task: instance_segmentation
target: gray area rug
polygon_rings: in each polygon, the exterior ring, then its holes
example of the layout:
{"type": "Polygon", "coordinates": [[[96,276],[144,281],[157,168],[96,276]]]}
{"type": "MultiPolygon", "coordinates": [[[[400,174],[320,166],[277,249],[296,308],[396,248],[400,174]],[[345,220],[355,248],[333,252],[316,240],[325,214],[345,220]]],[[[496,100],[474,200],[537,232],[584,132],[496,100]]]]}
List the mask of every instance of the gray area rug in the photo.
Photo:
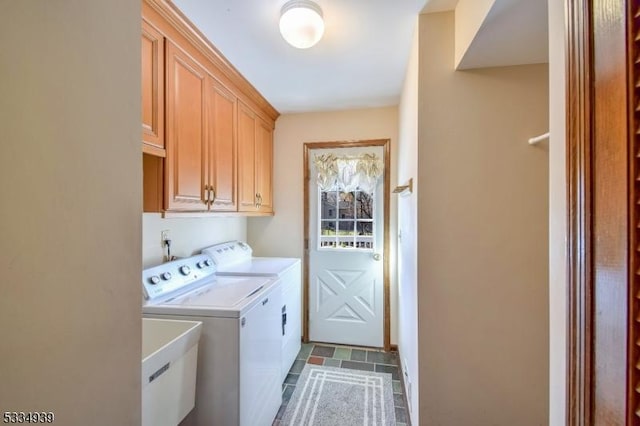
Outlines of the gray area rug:
{"type": "Polygon", "coordinates": [[[288,404],[281,421],[281,425],[292,426],[346,426],[355,425],[378,426],[396,426],[391,374],[346,369],[306,364],[296,384],[295,390],[288,404]]]}

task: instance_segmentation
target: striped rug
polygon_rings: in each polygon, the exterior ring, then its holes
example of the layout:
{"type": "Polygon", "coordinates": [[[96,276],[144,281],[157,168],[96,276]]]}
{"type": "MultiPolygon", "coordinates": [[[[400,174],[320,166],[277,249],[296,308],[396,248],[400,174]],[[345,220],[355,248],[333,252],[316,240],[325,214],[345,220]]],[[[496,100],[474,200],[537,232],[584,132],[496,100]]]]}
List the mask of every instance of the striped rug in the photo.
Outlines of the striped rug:
{"type": "Polygon", "coordinates": [[[280,424],[288,426],[345,426],[356,425],[363,426],[396,426],[393,398],[392,381],[391,374],[337,368],[310,364],[306,364],[299,378],[294,392],[288,404],[280,424]]]}

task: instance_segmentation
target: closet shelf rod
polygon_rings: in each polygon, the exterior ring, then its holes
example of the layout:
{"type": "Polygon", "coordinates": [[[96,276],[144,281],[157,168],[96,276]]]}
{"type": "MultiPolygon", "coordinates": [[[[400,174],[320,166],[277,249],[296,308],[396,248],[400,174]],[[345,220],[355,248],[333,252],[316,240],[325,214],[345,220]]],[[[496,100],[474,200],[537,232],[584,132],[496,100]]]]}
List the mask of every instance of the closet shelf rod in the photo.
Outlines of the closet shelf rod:
{"type": "Polygon", "coordinates": [[[543,140],[548,139],[550,135],[549,132],[545,133],[545,134],[532,138],[529,139],[528,142],[530,145],[534,145],[538,143],[543,140]]]}

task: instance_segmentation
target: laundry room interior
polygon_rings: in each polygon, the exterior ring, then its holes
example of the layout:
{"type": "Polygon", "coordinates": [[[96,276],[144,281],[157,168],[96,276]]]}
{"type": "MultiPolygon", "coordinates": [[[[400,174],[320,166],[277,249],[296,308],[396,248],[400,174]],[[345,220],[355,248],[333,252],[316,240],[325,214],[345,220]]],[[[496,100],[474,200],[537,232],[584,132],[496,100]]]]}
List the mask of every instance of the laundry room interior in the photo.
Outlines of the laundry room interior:
{"type": "MultiPolygon", "coordinates": [[[[164,24],[167,13],[143,2],[143,22],[156,32],[144,32],[143,49],[143,111],[155,112],[154,78],[166,77],[164,130],[151,114],[143,126],[143,268],[153,267],[172,258],[188,258],[215,244],[238,241],[248,245],[256,257],[301,259],[299,315],[286,312],[286,322],[299,321],[303,347],[283,379],[281,404],[273,424],[292,422],[285,413],[305,364],[392,373],[393,401],[389,410],[399,425],[419,422],[420,369],[417,330],[428,333],[427,341],[440,341],[442,333],[459,334],[452,312],[476,322],[477,333],[465,332],[467,338],[493,342],[473,350],[486,373],[492,370],[500,389],[507,389],[515,376],[534,384],[516,411],[502,414],[503,418],[520,418],[525,407],[534,423],[548,415],[546,344],[548,252],[548,104],[547,3],[488,2],[484,5],[458,1],[453,12],[439,11],[433,3],[416,20],[405,17],[397,38],[404,38],[402,62],[407,63],[395,84],[396,96],[350,94],[339,80],[332,86],[342,92],[331,98],[314,85],[321,77],[296,55],[330,55],[325,46],[341,33],[328,22],[322,39],[312,48],[282,50],[282,38],[272,50],[284,62],[300,60],[302,64],[276,67],[269,72],[288,76],[288,86],[251,68],[250,49],[217,29],[213,17],[225,12],[232,21],[248,11],[176,0],[175,6],[221,53],[230,55],[227,61],[205,54],[210,45],[196,38],[193,52],[181,45],[185,30],[164,24]],[[205,102],[204,115],[193,122],[179,112],[195,101],[205,102]],[[498,361],[496,348],[508,348],[512,358],[527,359],[528,368],[498,361]],[[154,74],[153,50],[163,40],[166,68],[154,74]],[[514,31],[509,22],[528,18],[540,24],[542,29],[514,31]],[[493,316],[494,292],[502,294],[501,314],[512,318],[510,326],[501,325],[501,316],[493,316]],[[199,84],[181,100],[177,89],[170,95],[171,78],[179,84],[199,84]],[[467,268],[459,268],[459,251],[472,249],[479,256],[469,256],[467,268]],[[454,283],[479,283],[457,296],[454,283]],[[519,41],[497,38],[493,32],[510,32],[519,41]],[[301,97],[287,95],[294,86],[304,90],[301,97]],[[447,63],[456,63],[459,70],[452,75],[447,63]],[[191,55],[182,58],[174,43],[191,55]],[[381,174],[360,173],[380,167],[381,174]],[[216,79],[212,85],[206,81],[207,72],[216,79]],[[368,155],[376,156],[371,165],[363,159],[368,155]],[[433,325],[418,318],[437,318],[433,325]],[[520,286],[508,285],[517,275],[520,286]],[[298,65],[307,75],[291,71],[298,65]],[[526,52],[514,47],[529,43],[526,52]],[[183,138],[199,136],[195,144],[183,138]],[[365,188],[367,178],[376,182],[365,188]]],[[[452,358],[446,367],[430,363],[430,379],[449,383],[461,374],[452,358]]],[[[357,50],[340,68],[361,72],[363,89],[375,75],[358,70],[364,53],[357,50]]],[[[194,424],[204,423],[196,403],[194,424]]],[[[466,346],[452,341],[445,352],[466,346]]],[[[328,411],[317,415],[331,418],[336,414],[328,411]]],[[[433,402],[432,386],[424,391],[433,402]]],[[[381,55],[386,45],[378,40],[381,55]]],[[[469,421],[462,415],[455,422],[469,421]]]]}
{"type": "Polygon", "coordinates": [[[22,210],[4,209],[2,252],[21,252],[3,259],[8,280],[25,285],[0,287],[0,328],[14,344],[0,348],[0,359],[10,360],[0,371],[0,407],[8,420],[37,411],[63,424],[123,425],[258,426],[379,424],[388,425],[564,425],[566,405],[566,314],[564,278],[565,159],[563,1],[548,0],[423,0],[338,2],[330,0],[149,0],[94,3],[62,0],[59,6],[3,1],[8,13],[0,13],[0,56],[17,58],[6,71],[12,80],[0,105],[7,118],[7,141],[0,157],[2,176],[9,183],[4,198],[22,210]],[[308,17],[302,40],[289,40],[288,13],[294,27],[308,17]],[[55,188],[35,196],[22,186],[38,189],[51,183],[55,188]],[[35,351],[38,339],[47,351],[35,351]]]}

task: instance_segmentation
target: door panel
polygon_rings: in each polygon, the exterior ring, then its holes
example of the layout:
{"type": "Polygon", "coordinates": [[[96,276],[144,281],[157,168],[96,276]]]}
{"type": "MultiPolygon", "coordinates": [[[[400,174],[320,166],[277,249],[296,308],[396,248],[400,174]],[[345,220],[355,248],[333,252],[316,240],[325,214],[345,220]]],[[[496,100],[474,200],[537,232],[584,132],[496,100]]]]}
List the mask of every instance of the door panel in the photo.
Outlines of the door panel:
{"type": "Polygon", "coordinates": [[[594,127],[593,164],[594,168],[593,193],[593,231],[598,240],[593,252],[594,272],[593,306],[594,310],[594,351],[593,362],[596,373],[593,378],[594,390],[594,403],[593,420],[596,425],[625,424],[626,392],[625,386],[616,386],[626,382],[627,315],[628,255],[627,239],[629,234],[627,196],[628,192],[627,179],[627,117],[626,113],[627,89],[625,74],[626,55],[625,46],[626,28],[616,26],[626,6],[624,0],[606,0],[606,9],[594,10],[594,24],[601,28],[609,28],[606,36],[595,36],[594,41],[594,127]],[[617,49],[610,48],[609,43],[617,45],[617,49]],[[616,353],[609,352],[616,347],[616,353]]]}
{"type": "Polygon", "coordinates": [[[627,124],[629,131],[629,145],[627,154],[625,159],[629,166],[628,183],[628,202],[629,212],[627,226],[627,232],[629,236],[628,249],[630,254],[628,268],[629,276],[628,293],[622,296],[627,297],[629,309],[627,320],[629,321],[627,333],[628,343],[627,370],[628,378],[627,387],[627,424],[640,424],[640,296],[640,250],[632,248],[640,247],[640,59],[640,22],[637,18],[640,14],[640,3],[636,1],[631,3],[626,15],[627,27],[630,31],[627,43],[629,55],[636,60],[627,62],[629,67],[627,85],[630,96],[627,102],[629,118],[627,124]]]}
{"type": "Polygon", "coordinates": [[[210,174],[209,183],[215,190],[211,210],[222,211],[235,211],[237,206],[235,190],[236,176],[235,160],[236,156],[236,134],[235,123],[237,98],[213,78],[209,78],[210,85],[208,91],[210,106],[208,112],[209,119],[208,121],[210,137],[209,151],[210,155],[210,174]]]}
{"type": "Polygon", "coordinates": [[[204,187],[207,176],[207,140],[204,126],[205,100],[205,70],[172,43],[167,42],[167,153],[166,162],[167,166],[166,181],[167,196],[165,198],[167,210],[183,210],[200,211],[208,209],[205,200],[204,187]]]}
{"type": "Polygon", "coordinates": [[[161,149],[165,148],[164,136],[164,37],[143,19],[142,24],[141,54],[142,60],[141,66],[142,72],[142,138],[144,143],[161,149]]]}
{"type": "Polygon", "coordinates": [[[273,211],[272,196],[271,190],[272,186],[272,176],[273,136],[273,132],[267,123],[258,118],[256,129],[256,142],[255,146],[256,152],[256,191],[259,196],[260,211],[267,212],[273,211]]]}
{"type": "Polygon", "coordinates": [[[256,211],[256,190],[255,183],[256,179],[255,170],[255,151],[256,129],[256,118],[254,113],[246,106],[242,102],[238,102],[238,160],[239,211],[256,211]]]}
{"type": "Polygon", "coordinates": [[[313,159],[316,154],[354,155],[374,152],[380,159],[384,158],[384,150],[380,145],[360,148],[316,149],[310,151],[309,212],[309,339],[315,341],[376,347],[383,347],[384,305],[383,247],[384,241],[384,179],[380,178],[376,191],[371,199],[358,192],[328,192],[321,194],[315,181],[316,171],[313,159]],[[371,201],[365,207],[363,202],[365,198],[371,201]]]}

